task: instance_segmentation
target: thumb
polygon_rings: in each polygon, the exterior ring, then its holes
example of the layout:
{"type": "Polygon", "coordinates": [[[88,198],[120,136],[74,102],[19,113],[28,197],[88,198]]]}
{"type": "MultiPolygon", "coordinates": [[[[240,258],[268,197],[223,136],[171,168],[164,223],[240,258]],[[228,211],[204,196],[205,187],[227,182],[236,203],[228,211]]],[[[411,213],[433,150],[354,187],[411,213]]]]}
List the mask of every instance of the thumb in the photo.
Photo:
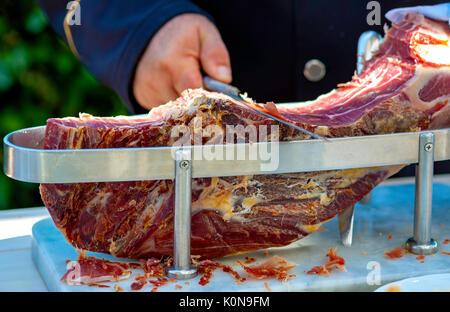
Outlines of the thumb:
{"type": "Polygon", "coordinates": [[[215,26],[208,21],[209,24],[200,28],[200,62],[205,73],[213,78],[229,84],[232,80],[230,61],[228,50],[223,42],[219,32],[215,26]]]}

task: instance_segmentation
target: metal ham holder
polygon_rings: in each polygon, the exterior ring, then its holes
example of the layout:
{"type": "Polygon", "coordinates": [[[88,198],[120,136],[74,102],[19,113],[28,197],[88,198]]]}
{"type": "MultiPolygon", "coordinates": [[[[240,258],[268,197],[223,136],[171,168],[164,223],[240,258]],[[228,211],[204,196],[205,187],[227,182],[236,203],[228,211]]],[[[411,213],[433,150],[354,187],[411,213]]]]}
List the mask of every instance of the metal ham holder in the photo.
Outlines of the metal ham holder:
{"type": "Polygon", "coordinates": [[[330,139],[326,141],[320,140],[310,140],[283,142],[266,142],[247,144],[209,145],[201,146],[97,149],[59,150],[42,150],[45,131],[45,126],[21,130],[11,133],[4,138],[4,171],[7,176],[22,181],[36,183],[69,183],[127,181],[173,179],[175,184],[175,192],[174,267],[169,268],[167,274],[175,279],[187,279],[196,276],[196,269],[191,267],[190,246],[191,182],[192,178],[289,173],[339,169],[348,169],[417,163],[415,205],[414,236],[407,241],[406,246],[414,254],[431,254],[438,250],[437,242],[431,238],[431,225],[433,162],[450,159],[450,129],[427,131],[330,139]],[[196,155],[210,155],[212,149],[216,150],[218,157],[211,160],[197,159],[196,155]],[[241,151],[241,159],[227,160],[227,155],[235,155],[236,151],[241,151]],[[274,156],[268,159],[267,153],[254,153],[255,149],[259,151],[270,151],[274,156]],[[274,159],[279,161],[277,168],[268,170],[274,159]]]}
{"type": "MultiPolygon", "coordinates": [[[[196,268],[191,266],[190,230],[191,202],[191,182],[193,178],[291,173],[397,165],[417,163],[414,221],[414,236],[407,240],[406,247],[415,254],[431,254],[438,250],[437,242],[431,238],[432,186],[434,161],[450,160],[450,128],[439,130],[329,139],[325,140],[308,140],[284,142],[265,142],[246,144],[209,145],[201,146],[97,149],[43,150],[43,145],[46,126],[18,130],[4,137],[4,171],[7,176],[22,181],[34,183],[75,183],[153,180],[169,179],[174,180],[175,188],[174,225],[174,266],[167,268],[167,276],[178,279],[189,279],[197,274],[196,268]],[[213,149],[216,159],[206,159],[197,155],[210,155],[213,149]],[[229,155],[236,155],[237,151],[241,157],[233,157],[231,161],[229,155]],[[275,169],[272,165],[274,160],[278,163],[275,169]]],[[[353,214],[353,208],[338,216],[348,223],[341,235],[341,239],[346,246],[351,245],[353,214]]]]}

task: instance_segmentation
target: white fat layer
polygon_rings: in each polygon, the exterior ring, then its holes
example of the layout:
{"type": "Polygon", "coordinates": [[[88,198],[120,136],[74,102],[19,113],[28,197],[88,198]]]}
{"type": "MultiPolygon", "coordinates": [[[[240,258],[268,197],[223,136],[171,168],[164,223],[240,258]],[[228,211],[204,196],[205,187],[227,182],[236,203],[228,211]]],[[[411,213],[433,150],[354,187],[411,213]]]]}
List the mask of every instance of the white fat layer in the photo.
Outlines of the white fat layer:
{"type": "Polygon", "coordinates": [[[450,47],[446,45],[418,45],[415,49],[416,53],[418,53],[425,61],[436,64],[441,65],[446,65],[450,64],[450,47]]]}
{"type": "Polygon", "coordinates": [[[101,191],[97,193],[93,199],[88,202],[88,207],[96,206],[105,207],[106,205],[106,203],[109,197],[113,195],[112,192],[105,192],[101,191]]]}
{"type": "Polygon", "coordinates": [[[420,90],[428,84],[430,80],[438,74],[442,74],[444,73],[450,75],[450,67],[444,67],[438,68],[419,65],[416,68],[416,72],[413,78],[408,81],[407,86],[402,90],[408,97],[411,105],[419,110],[423,111],[429,109],[433,107],[439,102],[448,97],[448,95],[444,95],[433,100],[429,102],[422,101],[419,96],[420,90]]]}
{"type": "Polygon", "coordinates": [[[93,278],[89,276],[81,276],[70,278],[68,278],[64,281],[69,285],[85,285],[102,283],[109,282],[117,282],[123,280],[125,280],[129,278],[131,274],[131,271],[127,271],[123,275],[115,277],[110,275],[101,276],[96,278],[93,278]]]}
{"type": "Polygon", "coordinates": [[[94,278],[88,275],[83,275],[81,268],[76,261],[71,261],[67,264],[69,272],[70,271],[64,281],[69,285],[81,285],[96,284],[106,282],[116,282],[127,279],[131,276],[131,271],[128,270],[123,272],[122,276],[110,275],[105,275],[94,278]]]}
{"type": "Polygon", "coordinates": [[[302,223],[297,224],[297,227],[301,230],[309,234],[311,234],[319,230],[323,225],[324,224],[328,222],[333,218],[326,220],[325,221],[310,225],[304,224],[300,224],[302,223]]]}
{"type": "Polygon", "coordinates": [[[162,105],[154,108],[149,112],[148,116],[150,120],[157,119],[165,119],[163,120],[173,119],[182,114],[192,115],[197,111],[199,107],[207,101],[207,97],[201,93],[196,93],[195,90],[188,89],[183,92],[181,96],[184,101],[178,101],[170,102],[165,105],[162,105]]]}
{"type": "Polygon", "coordinates": [[[431,31],[424,28],[420,29],[420,33],[428,35],[434,39],[439,40],[446,43],[444,44],[417,44],[413,49],[424,61],[439,65],[450,65],[450,47],[448,44],[450,40],[450,32],[443,28],[439,30],[431,31]]]}

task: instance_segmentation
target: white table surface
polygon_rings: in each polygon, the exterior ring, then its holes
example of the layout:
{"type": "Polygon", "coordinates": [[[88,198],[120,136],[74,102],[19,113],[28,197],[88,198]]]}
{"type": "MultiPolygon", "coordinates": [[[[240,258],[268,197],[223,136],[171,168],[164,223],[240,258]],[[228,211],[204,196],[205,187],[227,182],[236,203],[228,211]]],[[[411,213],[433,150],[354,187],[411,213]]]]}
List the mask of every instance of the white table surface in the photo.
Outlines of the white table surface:
{"type": "MultiPolygon", "coordinates": [[[[15,209],[0,211],[0,292],[14,291],[23,292],[29,291],[36,292],[47,292],[47,288],[33,262],[31,256],[31,231],[33,224],[42,219],[50,217],[45,207],[15,209]]],[[[384,185],[395,184],[410,183],[414,181],[413,178],[398,178],[388,180],[383,183],[384,185]]],[[[434,182],[450,184],[450,175],[435,176],[434,182]]]]}

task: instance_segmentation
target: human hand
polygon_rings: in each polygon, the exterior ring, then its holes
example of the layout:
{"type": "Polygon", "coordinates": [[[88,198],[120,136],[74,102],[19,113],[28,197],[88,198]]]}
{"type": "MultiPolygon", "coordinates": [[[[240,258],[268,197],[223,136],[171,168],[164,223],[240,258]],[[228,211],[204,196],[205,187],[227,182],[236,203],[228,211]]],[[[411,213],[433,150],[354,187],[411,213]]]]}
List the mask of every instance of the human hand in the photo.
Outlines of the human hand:
{"type": "Polygon", "coordinates": [[[392,22],[397,23],[401,21],[407,13],[413,12],[421,14],[429,18],[434,19],[440,21],[448,22],[450,26],[450,2],[440,4],[427,6],[419,6],[413,7],[399,8],[388,11],[384,16],[392,22]]]}
{"type": "Polygon", "coordinates": [[[201,68],[208,75],[217,80],[227,83],[231,83],[231,71],[229,55],[227,50],[215,25],[202,15],[187,13],[175,17],[168,22],[156,33],[147,47],[137,66],[133,83],[133,89],[134,95],[139,104],[148,110],[178,97],[181,92],[188,88],[197,88],[202,87],[202,77],[201,68]]]}

